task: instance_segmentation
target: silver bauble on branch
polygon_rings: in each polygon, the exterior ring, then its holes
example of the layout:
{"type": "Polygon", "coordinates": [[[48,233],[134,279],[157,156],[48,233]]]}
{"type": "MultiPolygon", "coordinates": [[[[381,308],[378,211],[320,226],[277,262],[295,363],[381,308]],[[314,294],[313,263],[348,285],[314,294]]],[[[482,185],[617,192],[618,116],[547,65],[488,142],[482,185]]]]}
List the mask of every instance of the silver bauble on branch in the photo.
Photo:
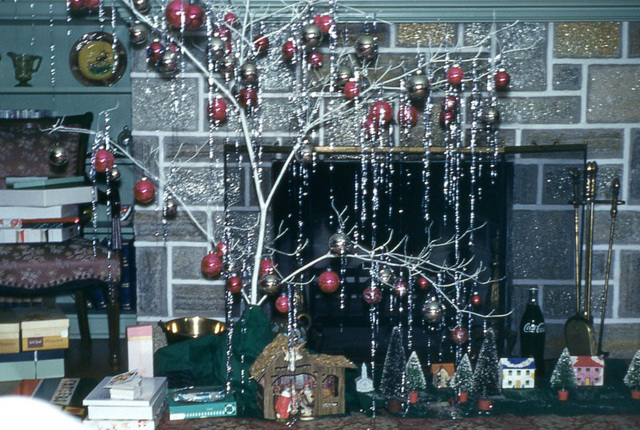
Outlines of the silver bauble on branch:
{"type": "Polygon", "coordinates": [[[426,75],[420,73],[412,75],[408,78],[406,87],[408,95],[411,100],[418,101],[424,101],[428,97],[429,93],[429,81],[426,75]]]}
{"type": "Polygon", "coordinates": [[[170,77],[174,76],[178,74],[180,70],[180,56],[178,53],[168,50],[163,54],[163,55],[161,60],[157,63],[156,67],[159,73],[170,77]]]}
{"type": "Polygon", "coordinates": [[[307,142],[302,145],[297,151],[295,155],[297,161],[301,163],[306,163],[304,164],[312,163],[314,159],[314,146],[310,143],[307,142]]]}
{"type": "Polygon", "coordinates": [[[69,160],[69,156],[68,152],[64,147],[59,145],[54,145],[51,149],[49,153],[49,162],[52,166],[56,168],[60,168],[66,165],[69,160]]]}
{"type": "Polygon", "coordinates": [[[309,24],[304,26],[302,30],[302,44],[308,49],[313,49],[319,46],[322,40],[322,32],[320,28],[314,24],[309,24]]]}
{"type": "Polygon", "coordinates": [[[280,285],[278,277],[274,274],[265,274],[260,277],[259,282],[259,288],[262,293],[269,295],[274,295],[278,293],[280,289],[280,285]]]}
{"type": "Polygon", "coordinates": [[[500,115],[498,110],[494,107],[488,107],[484,112],[483,118],[484,122],[488,125],[496,125],[500,120],[500,115]]]}
{"type": "Polygon", "coordinates": [[[117,140],[118,145],[122,147],[127,147],[131,145],[133,141],[133,139],[131,131],[127,126],[124,126],[122,130],[118,135],[117,140]]]}
{"type": "Polygon", "coordinates": [[[422,308],[423,317],[431,323],[436,323],[440,322],[443,316],[443,311],[441,303],[439,302],[437,298],[434,297],[426,300],[422,308]]]}
{"type": "Polygon", "coordinates": [[[131,44],[135,46],[141,46],[147,43],[149,35],[149,31],[146,25],[137,22],[130,26],[129,31],[129,36],[131,44]]]}
{"type": "Polygon", "coordinates": [[[371,61],[375,59],[377,55],[378,51],[378,46],[376,38],[370,35],[362,35],[356,40],[355,53],[357,58],[363,61],[371,61]]]}
{"type": "Polygon", "coordinates": [[[237,62],[236,57],[232,55],[228,55],[221,60],[219,61],[218,66],[219,70],[224,73],[230,76],[232,76],[235,70],[237,62]]]}
{"type": "Polygon", "coordinates": [[[170,197],[165,200],[163,207],[163,216],[168,219],[171,219],[176,218],[178,211],[178,203],[175,199],[170,197]]]}
{"type": "Polygon", "coordinates": [[[108,178],[111,183],[115,183],[119,181],[121,178],[121,174],[120,170],[116,167],[114,167],[108,170],[108,178]]]}
{"type": "Polygon", "coordinates": [[[340,231],[331,236],[329,240],[329,249],[332,255],[343,255],[351,253],[353,250],[353,245],[348,235],[340,231]]]}
{"type": "Polygon", "coordinates": [[[337,67],[335,78],[336,76],[336,85],[338,90],[342,90],[342,89],[348,81],[354,77],[354,72],[351,66],[344,64],[337,67]]]}
{"type": "Polygon", "coordinates": [[[224,58],[226,54],[227,48],[226,42],[222,38],[218,37],[212,37],[209,41],[209,52],[211,56],[214,61],[218,61],[224,58]]]}
{"type": "Polygon", "coordinates": [[[392,286],[392,284],[395,278],[393,271],[389,268],[385,266],[380,269],[378,276],[378,278],[381,284],[381,286],[392,286]]]}
{"type": "Polygon", "coordinates": [[[242,65],[240,69],[240,76],[245,84],[253,85],[257,85],[259,76],[258,69],[255,63],[251,62],[247,62],[242,65]]]}
{"type": "Polygon", "coordinates": [[[139,12],[142,14],[147,14],[151,9],[151,4],[150,0],[132,0],[133,7],[139,12]]]}

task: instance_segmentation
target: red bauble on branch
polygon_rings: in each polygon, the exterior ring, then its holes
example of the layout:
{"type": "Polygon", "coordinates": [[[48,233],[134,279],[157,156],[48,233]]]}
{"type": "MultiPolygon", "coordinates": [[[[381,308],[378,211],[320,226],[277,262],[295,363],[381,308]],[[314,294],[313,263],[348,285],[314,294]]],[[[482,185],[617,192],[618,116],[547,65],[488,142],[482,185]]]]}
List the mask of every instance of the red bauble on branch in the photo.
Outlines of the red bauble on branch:
{"type": "Polygon", "coordinates": [[[402,278],[398,278],[394,284],[392,288],[392,290],[396,296],[400,297],[401,298],[406,296],[409,291],[409,286],[407,282],[402,278]]]}
{"type": "Polygon", "coordinates": [[[427,278],[423,276],[419,276],[416,281],[416,283],[420,289],[426,291],[432,288],[432,284],[427,278]]]}
{"type": "Polygon", "coordinates": [[[464,328],[460,327],[457,327],[451,332],[452,340],[456,345],[461,345],[467,342],[468,340],[468,330],[464,328]]]}
{"type": "Polygon", "coordinates": [[[325,34],[329,33],[330,30],[333,23],[333,21],[330,15],[328,14],[319,14],[314,17],[313,23],[325,34]]]}
{"type": "Polygon", "coordinates": [[[228,115],[228,106],[226,102],[223,98],[219,97],[215,97],[211,101],[208,106],[208,113],[210,120],[211,120],[218,124],[223,122],[227,119],[228,115]]]}
{"type": "Polygon", "coordinates": [[[223,269],[223,264],[222,259],[213,252],[206,254],[201,261],[201,271],[205,277],[214,277],[219,276],[223,269]]]}
{"type": "Polygon", "coordinates": [[[496,72],[494,76],[494,83],[496,88],[499,89],[504,89],[508,87],[510,82],[510,76],[506,70],[502,68],[501,68],[496,71],[496,72]]]}
{"type": "Polygon", "coordinates": [[[373,304],[377,304],[381,301],[382,297],[382,293],[379,287],[368,287],[364,289],[364,290],[362,295],[363,299],[366,303],[371,305],[373,304]]]}
{"type": "Polygon", "coordinates": [[[67,0],[67,5],[70,11],[77,12],[84,10],[86,6],[86,4],[85,0],[67,0]]]}
{"type": "Polygon", "coordinates": [[[105,148],[99,148],[95,153],[93,164],[96,172],[100,173],[104,173],[113,167],[115,162],[115,158],[113,153],[105,148]]]}
{"type": "Polygon", "coordinates": [[[339,275],[335,272],[329,269],[328,269],[320,275],[318,279],[318,286],[320,290],[326,293],[332,293],[338,290],[340,286],[340,279],[339,275]]]}
{"type": "Polygon", "coordinates": [[[277,298],[275,302],[275,306],[278,311],[279,312],[283,314],[287,313],[289,309],[289,301],[287,295],[283,294],[277,298]]]}
{"type": "Polygon", "coordinates": [[[398,122],[401,127],[407,128],[412,127],[416,125],[418,120],[419,114],[418,110],[411,104],[405,104],[400,107],[398,113],[398,122]]]}
{"type": "Polygon", "coordinates": [[[298,50],[296,45],[293,41],[289,40],[283,44],[282,51],[283,58],[287,61],[291,61],[294,60],[298,50]]]}
{"type": "Polygon", "coordinates": [[[226,284],[226,289],[230,292],[234,294],[240,293],[242,289],[243,285],[242,279],[238,276],[232,276],[227,279],[226,284]]]}
{"type": "Polygon", "coordinates": [[[259,275],[261,276],[267,274],[271,274],[273,273],[275,269],[273,261],[269,257],[265,257],[260,260],[259,267],[259,275]]]}
{"type": "Polygon", "coordinates": [[[155,194],[155,187],[151,181],[147,178],[143,178],[134,185],[134,197],[137,202],[141,204],[147,204],[154,200],[155,194]]]}
{"type": "Polygon", "coordinates": [[[255,51],[257,55],[261,55],[266,54],[269,48],[269,39],[264,35],[260,34],[254,38],[254,51],[255,51]]]}
{"type": "Polygon", "coordinates": [[[369,114],[376,122],[386,124],[393,118],[393,108],[389,102],[382,100],[377,101],[373,102],[369,110],[369,114]]]}
{"type": "Polygon", "coordinates": [[[318,69],[322,67],[324,59],[323,54],[317,51],[313,51],[315,52],[310,52],[307,56],[307,61],[311,68],[316,69],[318,69]]]}
{"type": "Polygon", "coordinates": [[[154,41],[147,47],[147,56],[151,61],[156,62],[161,60],[166,50],[164,45],[158,41],[154,41]]]}
{"type": "Polygon", "coordinates": [[[454,113],[457,113],[459,106],[459,98],[450,94],[443,99],[442,104],[442,110],[454,113]]]}
{"type": "Polygon", "coordinates": [[[166,6],[165,11],[165,15],[167,22],[172,28],[177,29],[182,28],[183,22],[186,27],[187,21],[187,16],[190,6],[187,2],[179,0],[173,0],[166,6]]]}
{"type": "Polygon", "coordinates": [[[483,302],[482,297],[478,292],[474,292],[471,297],[470,300],[471,305],[475,307],[479,307],[481,306],[483,302]]]}
{"type": "Polygon", "coordinates": [[[230,27],[235,27],[239,25],[239,21],[237,17],[234,13],[230,12],[227,12],[224,16],[224,20],[226,24],[230,27]]]}
{"type": "Polygon", "coordinates": [[[238,101],[241,106],[248,112],[258,104],[258,93],[254,88],[246,87],[241,89],[238,95],[238,101]]]}
{"type": "Polygon", "coordinates": [[[464,76],[464,72],[462,68],[457,65],[455,65],[450,67],[447,71],[447,80],[451,85],[455,85],[456,86],[461,84],[463,80],[464,76]]]}
{"type": "Polygon", "coordinates": [[[354,80],[350,80],[344,85],[344,89],[343,91],[345,95],[346,98],[350,100],[355,98],[360,94],[361,88],[360,84],[358,83],[354,80]]]}
{"type": "Polygon", "coordinates": [[[216,244],[215,249],[215,253],[221,258],[228,254],[228,245],[226,241],[221,241],[216,244]]]}
{"type": "Polygon", "coordinates": [[[86,0],[85,3],[85,8],[89,11],[95,11],[99,10],[101,0],[86,0]]]}
{"type": "Polygon", "coordinates": [[[205,13],[203,9],[199,5],[195,4],[190,4],[187,11],[187,17],[186,28],[189,30],[197,30],[201,28],[204,23],[205,17],[205,13]]]}

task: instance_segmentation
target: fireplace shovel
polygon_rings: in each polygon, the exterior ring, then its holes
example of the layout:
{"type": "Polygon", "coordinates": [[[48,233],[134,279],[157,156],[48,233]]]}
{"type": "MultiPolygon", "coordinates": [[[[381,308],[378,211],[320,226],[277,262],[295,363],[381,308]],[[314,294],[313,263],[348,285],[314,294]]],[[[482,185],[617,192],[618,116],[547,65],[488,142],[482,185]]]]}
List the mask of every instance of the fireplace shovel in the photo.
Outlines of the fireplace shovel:
{"type": "MultiPolygon", "coordinates": [[[[586,215],[587,233],[587,243],[585,255],[586,264],[585,279],[585,312],[580,311],[581,300],[580,263],[579,252],[576,252],[576,277],[577,313],[565,322],[565,336],[567,347],[571,355],[578,356],[591,356],[596,355],[596,344],[594,331],[590,313],[590,300],[592,276],[593,233],[594,229],[595,184],[596,182],[597,166],[596,162],[588,162],[586,168],[585,202],[588,206],[586,215]]],[[[577,194],[574,198],[574,213],[578,211],[578,197],[577,194]]],[[[580,247],[579,235],[576,235],[576,246],[580,247]]],[[[574,221],[578,224],[578,216],[574,216],[574,221]]]]}

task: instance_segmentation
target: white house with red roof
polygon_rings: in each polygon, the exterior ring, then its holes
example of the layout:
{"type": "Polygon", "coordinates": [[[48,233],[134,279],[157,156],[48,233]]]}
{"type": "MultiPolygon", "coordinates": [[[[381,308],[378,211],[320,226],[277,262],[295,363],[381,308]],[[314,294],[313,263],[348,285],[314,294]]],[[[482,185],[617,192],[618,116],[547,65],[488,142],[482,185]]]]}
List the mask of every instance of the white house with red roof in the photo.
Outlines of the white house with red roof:
{"type": "Polygon", "coordinates": [[[603,386],[604,372],[604,360],[602,356],[572,356],[571,358],[576,379],[577,386],[603,386]]]}

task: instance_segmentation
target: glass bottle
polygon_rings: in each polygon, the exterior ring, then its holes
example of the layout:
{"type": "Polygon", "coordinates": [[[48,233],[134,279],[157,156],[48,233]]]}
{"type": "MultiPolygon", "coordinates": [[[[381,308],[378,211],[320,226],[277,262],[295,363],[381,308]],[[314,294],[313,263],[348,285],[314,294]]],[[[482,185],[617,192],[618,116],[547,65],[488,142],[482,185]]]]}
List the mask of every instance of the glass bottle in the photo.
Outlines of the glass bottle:
{"type": "Polygon", "coordinates": [[[544,355],[546,328],[543,314],[538,302],[538,290],[536,286],[529,289],[529,299],[521,319],[520,324],[521,356],[526,357],[534,357],[536,365],[536,375],[539,377],[544,374],[544,355]]]}

